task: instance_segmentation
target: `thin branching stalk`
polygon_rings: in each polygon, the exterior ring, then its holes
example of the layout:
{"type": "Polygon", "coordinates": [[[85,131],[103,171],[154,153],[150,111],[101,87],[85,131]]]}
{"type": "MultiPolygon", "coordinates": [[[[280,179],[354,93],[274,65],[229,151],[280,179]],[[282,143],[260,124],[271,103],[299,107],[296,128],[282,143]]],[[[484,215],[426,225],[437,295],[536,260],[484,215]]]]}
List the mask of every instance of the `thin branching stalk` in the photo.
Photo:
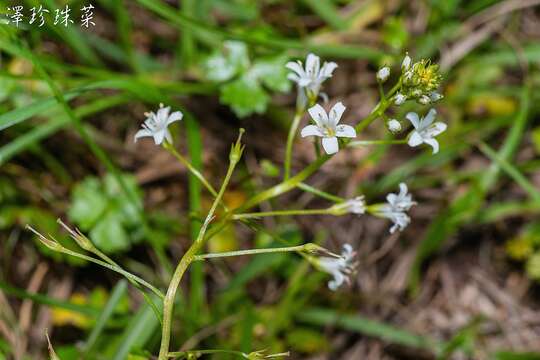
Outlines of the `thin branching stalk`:
{"type": "Polygon", "coordinates": [[[291,216],[314,215],[327,215],[332,213],[327,207],[323,209],[308,209],[282,210],[263,212],[236,214],[231,217],[235,220],[248,219],[255,219],[263,217],[280,216],[291,216]]]}
{"type": "Polygon", "coordinates": [[[289,179],[291,170],[292,150],[297,131],[304,112],[302,108],[301,110],[297,110],[294,117],[288,134],[286,146],[286,150],[284,164],[284,180],[289,179]]]}
{"type": "Polygon", "coordinates": [[[194,259],[196,254],[202,249],[205,241],[205,234],[209,224],[212,220],[216,209],[228,185],[235,167],[239,160],[243,149],[240,142],[243,131],[242,129],[236,143],[231,150],[230,161],[226,176],[221,186],[220,190],[217,194],[204,222],[195,241],[181,259],[173,275],[163,302],[163,319],[162,336],[158,360],[167,360],[169,352],[174,302],[178,287],[185,272],[194,259]]]}
{"type": "Polygon", "coordinates": [[[261,249],[252,249],[235,251],[216,253],[212,253],[197,255],[194,257],[194,261],[201,261],[207,259],[241,256],[249,255],[253,255],[273,253],[296,252],[307,252],[322,251],[323,249],[317,245],[312,243],[308,243],[296,246],[286,247],[267,248],[261,249]]]}

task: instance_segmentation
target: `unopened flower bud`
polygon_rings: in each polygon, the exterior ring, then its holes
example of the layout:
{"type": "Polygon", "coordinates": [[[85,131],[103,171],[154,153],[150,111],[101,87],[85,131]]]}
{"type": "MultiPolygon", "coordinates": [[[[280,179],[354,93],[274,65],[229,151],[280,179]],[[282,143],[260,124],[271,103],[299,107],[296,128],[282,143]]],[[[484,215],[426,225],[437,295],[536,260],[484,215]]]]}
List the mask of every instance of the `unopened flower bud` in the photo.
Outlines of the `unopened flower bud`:
{"type": "Polygon", "coordinates": [[[388,78],[390,74],[390,70],[389,67],[386,66],[382,68],[377,72],[377,80],[382,83],[386,81],[388,78]]]}
{"type": "Polygon", "coordinates": [[[402,62],[401,69],[402,67],[402,71],[405,71],[409,69],[411,65],[412,61],[411,57],[407,53],[402,62]]]}
{"type": "Polygon", "coordinates": [[[426,96],[427,95],[422,95],[418,100],[418,102],[424,105],[426,105],[430,103],[431,101],[430,97],[426,96]]]}
{"type": "Polygon", "coordinates": [[[396,119],[392,119],[386,123],[389,131],[392,133],[397,133],[401,131],[402,129],[401,123],[397,120],[396,119]]]}
{"type": "Polygon", "coordinates": [[[407,99],[408,98],[404,95],[400,93],[397,93],[395,96],[394,103],[399,106],[400,105],[404,103],[407,99]]]}

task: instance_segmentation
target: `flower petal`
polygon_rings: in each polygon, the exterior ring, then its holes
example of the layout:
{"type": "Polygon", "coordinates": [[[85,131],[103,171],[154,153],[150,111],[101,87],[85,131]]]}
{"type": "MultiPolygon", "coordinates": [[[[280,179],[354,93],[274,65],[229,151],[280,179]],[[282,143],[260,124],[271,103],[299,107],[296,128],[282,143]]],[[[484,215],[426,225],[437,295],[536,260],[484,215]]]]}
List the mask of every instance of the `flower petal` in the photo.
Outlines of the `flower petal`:
{"type": "Polygon", "coordinates": [[[356,136],[356,131],[354,127],[347,125],[338,125],[336,128],[336,136],[338,137],[342,137],[355,138],[356,136]]]}
{"type": "Polygon", "coordinates": [[[153,136],[153,133],[148,129],[144,128],[142,129],[141,129],[135,134],[134,139],[135,143],[139,138],[144,137],[149,137],[153,136]]]}
{"type": "Polygon", "coordinates": [[[165,137],[167,130],[166,128],[162,130],[159,130],[153,133],[154,141],[156,145],[160,145],[163,141],[165,137]]]}
{"type": "Polygon", "coordinates": [[[346,108],[343,104],[342,102],[338,102],[330,109],[328,117],[329,117],[330,123],[331,125],[336,126],[339,122],[346,108]]]}
{"type": "Polygon", "coordinates": [[[287,76],[287,80],[288,79],[294,82],[298,83],[300,80],[299,76],[298,75],[293,73],[289,73],[287,76]]]}
{"type": "Polygon", "coordinates": [[[315,104],[314,106],[308,109],[308,111],[313,120],[316,122],[319,127],[324,127],[322,126],[328,125],[329,121],[328,116],[326,112],[322,106],[318,104],[315,104]]]}
{"type": "Polygon", "coordinates": [[[178,111],[174,111],[168,118],[167,125],[168,125],[176,121],[182,120],[183,116],[182,112],[178,111]]]}
{"type": "Polygon", "coordinates": [[[408,145],[412,147],[415,147],[419,145],[425,141],[423,139],[417,131],[412,131],[408,140],[408,145]]]}
{"type": "Polygon", "coordinates": [[[431,153],[435,154],[438,153],[439,149],[439,145],[438,141],[434,138],[429,138],[431,139],[425,139],[424,142],[425,143],[429,145],[433,148],[433,152],[431,153]]]}
{"type": "Polygon", "coordinates": [[[306,64],[306,73],[309,75],[318,75],[319,70],[320,66],[320,58],[313,54],[311,53],[307,55],[306,64]]]}
{"type": "Polygon", "coordinates": [[[170,107],[168,106],[166,107],[162,107],[159,109],[158,109],[156,117],[159,124],[165,124],[167,121],[169,115],[170,109],[170,107]]]}
{"type": "Polygon", "coordinates": [[[430,109],[427,115],[422,119],[421,124],[422,122],[422,127],[425,128],[432,124],[436,116],[437,112],[433,107],[432,109],[430,109]]]}
{"type": "Polygon", "coordinates": [[[166,129],[164,130],[165,138],[168,142],[172,144],[173,141],[172,136],[168,129],[166,129]]]}
{"type": "Polygon", "coordinates": [[[427,135],[431,138],[436,136],[440,134],[446,130],[447,126],[445,123],[439,122],[437,122],[433,124],[426,130],[427,135]]]}
{"type": "Polygon", "coordinates": [[[322,140],[322,145],[326,153],[330,155],[330,154],[334,154],[338,152],[339,151],[339,147],[338,140],[336,137],[324,137],[322,140]]]}
{"type": "Polygon", "coordinates": [[[294,72],[298,75],[298,76],[303,77],[305,76],[305,72],[300,62],[288,62],[285,66],[285,67],[294,72]]]}
{"type": "Polygon", "coordinates": [[[308,125],[304,127],[301,132],[301,137],[313,136],[317,136],[322,137],[323,135],[319,128],[317,126],[313,125],[308,125]]]}
{"type": "Polygon", "coordinates": [[[329,78],[331,77],[333,72],[338,66],[335,62],[325,62],[322,67],[319,74],[319,77],[329,78]]]}
{"type": "Polygon", "coordinates": [[[410,112],[406,114],[406,118],[411,122],[415,129],[418,129],[420,124],[420,121],[417,113],[413,112],[410,112]]]}

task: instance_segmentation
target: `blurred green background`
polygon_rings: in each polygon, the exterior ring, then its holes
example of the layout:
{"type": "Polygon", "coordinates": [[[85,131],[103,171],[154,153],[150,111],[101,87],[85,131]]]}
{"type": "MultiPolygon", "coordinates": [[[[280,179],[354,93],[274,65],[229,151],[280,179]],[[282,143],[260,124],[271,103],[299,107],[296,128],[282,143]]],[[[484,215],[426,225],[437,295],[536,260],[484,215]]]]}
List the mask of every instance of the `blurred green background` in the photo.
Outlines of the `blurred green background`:
{"type": "MultiPolygon", "coordinates": [[[[196,264],[183,282],[175,311],[172,349],[214,348],[249,351],[268,349],[272,352],[291,351],[291,359],[540,359],[539,297],[540,263],[540,91],[540,0],[443,0],[408,1],[344,0],[95,0],[93,26],[81,26],[81,8],[91,3],[84,1],[0,1],[0,282],[0,359],[46,359],[46,328],[60,359],[149,359],[159,346],[160,324],[141,296],[116,273],[49,251],[23,228],[28,223],[69,247],[74,244],[55,222],[58,217],[81,229],[102,250],[124,266],[164,290],[172,270],[197,233],[212,200],[193,176],[150,141],[132,141],[145,115],[163,103],[183,112],[184,120],[171,127],[176,145],[216,185],[226,172],[229,148],[241,126],[245,128],[246,153],[224,198],[232,209],[253,194],[279,181],[288,128],[295,112],[295,88],[288,80],[284,63],[312,52],[340,65],[323,89],[332,101],[342,100],[347,107],[345,122],[351,123],[367,115],[379,99],[375,71],[388,64],[396,73],[407,50],[414,59],[431,58],[444,73],[443,100],[435,106],[449,129],[440,137],[441,151],[434,156],[429,149],[412,150],[405,146],[372,146],[341,153],[309,180],[309,184],[344,197],[364,194],[368,200],[380,200],[405,180],[419,205],[412,212],[413,223],[402,234],[389,236],[385,222],[365,216],[281,218],[262,220],[256,228],[231,225],[209,241],[208,251],[223,251],[316,241],[337,252],[346,241],[358,249],[360,264],[352,286],[333,293],[326,288],[327,276],[313,270],[300,256],[275,254],[196,264]],[[70,7],[73,25],[54,24],[55,10],[70,7]],[[29,24],[32,7],[48,9],[45,25],[29,24]],[[12,6],[24,6],[24,16],[18,27],[11,22],[12,6]]],[[[262,210],[325,206],[324,200],[297,191],[262,205],[262,210]]],[[[313,160],[313,148],[300,140],[295,145],[293,168],[297,172],[313,160]]],[[[371,125],[361,140],[388,137],[383,121],[371,125]]],[[[393,109],[396,118],[419,108],[407,105],[393,109]]]]}

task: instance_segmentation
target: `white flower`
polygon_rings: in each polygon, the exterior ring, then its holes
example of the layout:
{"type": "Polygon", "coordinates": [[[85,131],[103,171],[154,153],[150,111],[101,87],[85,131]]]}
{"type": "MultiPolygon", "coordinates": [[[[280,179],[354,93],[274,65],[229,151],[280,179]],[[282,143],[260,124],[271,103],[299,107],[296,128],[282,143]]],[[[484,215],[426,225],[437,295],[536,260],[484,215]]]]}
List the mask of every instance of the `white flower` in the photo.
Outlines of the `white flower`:
{"type": "Polygon", "coordinates": [[[365,213],[366,207],[365,203],[364,196],[358,196],[348,200],[345,202],[347,206],[348,210],[348,212],[355,214],[360,215],[365,213]]]}
{"type": "Polygon", "coordinates": [[[436,109],[431,109],[426,116],[420,119],[417,114],[413,112],[409,112],[405,117],[410,120],[415,129],[409,134],[408,146],[415,147],[423,143],[430,145],[433,149],[433,155],[439,151],[439,144],[435,137],[445,131],[447,127],[446,123],[438,122],[433,123],[436,115],[436,109]]]}
{"type": "Polygon", "coordinates": [[[402,129],[401,123],[397,120],[396,119],[392,119],[387,122],[387,126],[390,132],[393,133],[397,133],[401,131],[402,129]]]}
{"type": "Polygon", "coordinates": [[[350,284],[350,277],[352,274],[356,265],[354,259],[357,253],[353,251],[352,246],[348,244],[344,244],[341,256],[335,257],[321,257],[316,260],[316,264],[320,270],[329,273],[335,278],[328,282],[329,289],[335,291],[345,282],[350,284]]]}
{"type": "Polygon", "coordinates": [[[161,144],[165,138],[168,142],[172,142],[172,137],[168,129],[169,124],[182,119],[183,115],[180,111],[176,111],[170,114],[170,107],[163,107],[163,104],[160,104],[160,107],[157,113],[152,112],[144,114],[148,117],[144,122],[141,129],[135,134],[135,142],[142,137],[153,137],[156,145],[161,144]]]}
{"type": "Polygon", "coordinates": [[[339,146],[337,137],[342,137],[353,138],[357,136],[354,127],[347,125],[338,125],[343,113],[346,108],[340,101],[333,106],[328,114],[326,112],[323,107],[318,104],[308,109],[308,111],[313,120],[315,121],[316,125],[308,125],[302,129],[301,134],[302,137],[311,136],[317,136],[322,137],[322,146],[327,154],[333,154],[339,151],[339,146]]]}
{"type": "Polygon", "coordinates": [[[318,94],[321,85],[324,81],[332,76],[333,71],[337,68],[337,64],[333,62],[325,62],[321,68],[320,65],[320,58],[312,53],[307,55],[305,69],[302,66],[302,62],[299,61],[295,62],[288,62],[285,66],[294,72],[288,75],[288,79],[297,83],[300,88],[305,88],[314,95],[318,94]]]}
{"type": "Polygon", "coordinates": [[[377,75],[377,80],[382,83],[386,81],[390,74],[390,68],[386,66],[385,66],[378,71],[376,77],[377,75]]]}
{"type": "Polygon", "coordinates": [[[394,233],[397,229],[402,230],[410,223],[410,218],[406,213],[416,202],[412,202],[412,195],[408,193],[408,189],[405,183],[399,183],[400,191],[398,194],[391,193],[387,195],[387,203],[377,206],[375,213],[378,216],[384,217],[392,220],[394,224],[390,229],[390,233],[394,233]]]}
{"type": "Polygon", "coordinates": [[[412,61],[411,57],[410,57],[407,52],[406,55],[403,60],[402,63],[401,67],[403,71],[405,71],[409,69],[411,65],[412,61]]]}

